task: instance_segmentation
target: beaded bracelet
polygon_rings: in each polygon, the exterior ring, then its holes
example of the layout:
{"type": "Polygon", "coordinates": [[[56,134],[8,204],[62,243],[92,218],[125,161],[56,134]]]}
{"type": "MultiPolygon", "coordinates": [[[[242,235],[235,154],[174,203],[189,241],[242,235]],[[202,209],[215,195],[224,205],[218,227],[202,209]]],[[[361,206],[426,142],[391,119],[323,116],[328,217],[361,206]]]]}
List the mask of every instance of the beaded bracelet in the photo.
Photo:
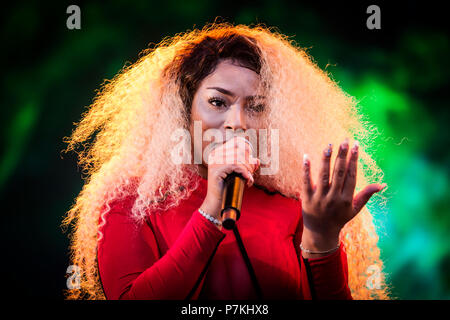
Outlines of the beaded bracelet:
{"type": "Polygon", "coordinates": [[[337,247],[326,251],[312,251],[308,249],[303,248],[302,244],[300,242],[300,248],[301,250],[310,254],[324,254],[333,252],[340,248],[340,242],[337,247]]]}
{"type": "Polygon", "coordinates": [[[199,207],[198,211],[207,219],[213,223],[217,226],[221,226],[222,224],[222,222],[221,222],[217,219],[211,216],[205,212],[201,209],[199,207]]]}

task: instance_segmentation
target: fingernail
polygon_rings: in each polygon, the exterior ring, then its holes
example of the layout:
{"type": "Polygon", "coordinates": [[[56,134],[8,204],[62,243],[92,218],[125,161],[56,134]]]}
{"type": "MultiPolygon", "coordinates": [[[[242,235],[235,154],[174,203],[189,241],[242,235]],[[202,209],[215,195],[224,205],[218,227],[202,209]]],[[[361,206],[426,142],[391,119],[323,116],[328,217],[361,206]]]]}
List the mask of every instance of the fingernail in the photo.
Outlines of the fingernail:
{"type": "Polygon", "coordinates": [[[329,157],[331,155],[332,149],[332,144],[328,144],[328,146],[326,150],[325,151],[325,156],[329,157]]]}
{"type": "Polygon", "coordinates": [[[257,171],[260,167],[260,161],[258,158],[257,161],[256,169],[257,171]]]}
{"type": "Polygon", "coordinates": [[[343,144],[342,145],[343,148],[347,148],[349,143],[349,139],[346,137],[344,140],[343,144]]]}
{"type": "Polygon", "coordinates": [[[380,188],[380,191],[384,189],[387,185],[386,183],[383,183],[380,188]]]}
{"type": "Polygon", "coordinates": [[[306,164],[308,163],[309,158],[308,154],[305,153],[303,157],[303,163],[306,164]]]}
{"type": "Polygon", "coordinates": [[[352,150],[353,153],[356,153],[359,147],[359,143],[356,139],[354,142],[354,144],[352,150]]]}
{"type": "Polygon", "coordinates": [[[344,153],[342,152],[347,152],[349,146],[348,143],[348,138],[344,138],[346,139],[341,143],[339,150],[340,151],[339,154],[341,155],[344,153]]]}

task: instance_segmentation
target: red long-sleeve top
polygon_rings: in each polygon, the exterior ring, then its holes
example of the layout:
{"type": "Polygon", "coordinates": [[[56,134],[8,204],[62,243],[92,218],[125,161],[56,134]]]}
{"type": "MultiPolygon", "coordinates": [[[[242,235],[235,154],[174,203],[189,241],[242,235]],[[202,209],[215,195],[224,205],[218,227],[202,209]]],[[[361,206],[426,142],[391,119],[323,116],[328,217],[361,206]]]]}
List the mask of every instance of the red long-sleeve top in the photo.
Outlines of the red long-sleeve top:
{"type": "MultiPolygon", "coordinates": [[[[257,297],[248,270],[238,246],[233,232],[225,229],[220,230],[199,213],[198,209],[206,196],[207,180],[201,177],[199,188],[194,191],[189,199],[183,200],[177,207],[162,213],[151,213],[145,223],[137,225],[130,216],[131,208],[135,197],[131,196],[113,203],[101,231],[103,236],[98,245],[98,265],[101,283],[107,299],[253,299],[257,297]]],[[[352,299],[348,284],[348,273],[346,256],[342,243],[339,250],[322,258],[304,259],[299,248],[303,228],[301,202],[277,193],[270,193],[254,186],[246,187],[242,201],[241,216],[237,223],[238,229],[265,299],[352,299]]]]}

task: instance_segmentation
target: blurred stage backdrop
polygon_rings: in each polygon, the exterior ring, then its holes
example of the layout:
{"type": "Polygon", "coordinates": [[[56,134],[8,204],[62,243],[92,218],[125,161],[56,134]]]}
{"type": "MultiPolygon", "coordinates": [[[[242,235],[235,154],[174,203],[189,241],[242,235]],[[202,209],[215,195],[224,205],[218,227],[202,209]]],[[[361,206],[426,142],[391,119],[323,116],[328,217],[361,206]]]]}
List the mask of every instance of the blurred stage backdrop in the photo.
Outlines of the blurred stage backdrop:
{"type": "Polygon", "coordinates": [[[395,4],[377,1],[359,3],[314,1],[243,1],[220,4],[216,1],[166,0],[162,1],[60,2],[14,2],[2,8],[2,95],[0,181],[0,195],[3,206],[1,228],[4,247],[2,254],[2,287],[13,297],[63,298],[62,290],[66,287],[66,272],[68,265],[68,239],[60,227],[61,220],[81,189],[83,183],[74,154],[60,154],[64,148],[63,137],[70,135],[73,125],[91,102],[104,79],[110,79],[126,64],[136,62],[140,51],[164,38],[213,21],[218,16],[227,22],[248,24],[261,22],[278,28],[281,32],[294,38],[300,46],[306,47],[322,69],[326,68],[346,91],[360,100],[366,115],[380,129],[377,158],[389,187],[385,194],[389,197],[388,211],[377,214],[378,223],[383,225],[380,240],[382,255],[395,295],[401,299],[450,299],[450,151],[448,82],[449,46],[445,13],[438,2],[409,1],[395,4]],[[381,8],[381,30],[370,30],[366,27],[367,7],[375,3],[381,8]],[[67,6],[77,4],[81,10],[81,30],[69,30],[66,26],[67,6]]]}

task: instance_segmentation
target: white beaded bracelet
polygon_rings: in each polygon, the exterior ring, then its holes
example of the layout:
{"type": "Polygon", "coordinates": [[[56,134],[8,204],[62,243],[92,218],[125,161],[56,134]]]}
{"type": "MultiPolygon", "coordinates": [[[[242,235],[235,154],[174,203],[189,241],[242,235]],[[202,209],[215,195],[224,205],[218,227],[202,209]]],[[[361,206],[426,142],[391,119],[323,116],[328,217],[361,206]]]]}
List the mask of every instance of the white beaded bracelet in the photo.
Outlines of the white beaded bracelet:
{"type": "Polygon", "coordinates": [[[340,246],[340,242],[337,247],[326,251],[312,251],[308,249],[303,248],[302,244],[300,242],[300,248],[301,250],[310,254],[323,254],[330,253],[336,251],[340,246]]]}
{"type": "Polygon", "coordinates": [[[205,212],[201,209],[199,207],[198,211],[207,219],[213,223],[217,226],[221,226],[222,224],[222,222],[221,222],[217,219],[211,216],[205,212]]]}

